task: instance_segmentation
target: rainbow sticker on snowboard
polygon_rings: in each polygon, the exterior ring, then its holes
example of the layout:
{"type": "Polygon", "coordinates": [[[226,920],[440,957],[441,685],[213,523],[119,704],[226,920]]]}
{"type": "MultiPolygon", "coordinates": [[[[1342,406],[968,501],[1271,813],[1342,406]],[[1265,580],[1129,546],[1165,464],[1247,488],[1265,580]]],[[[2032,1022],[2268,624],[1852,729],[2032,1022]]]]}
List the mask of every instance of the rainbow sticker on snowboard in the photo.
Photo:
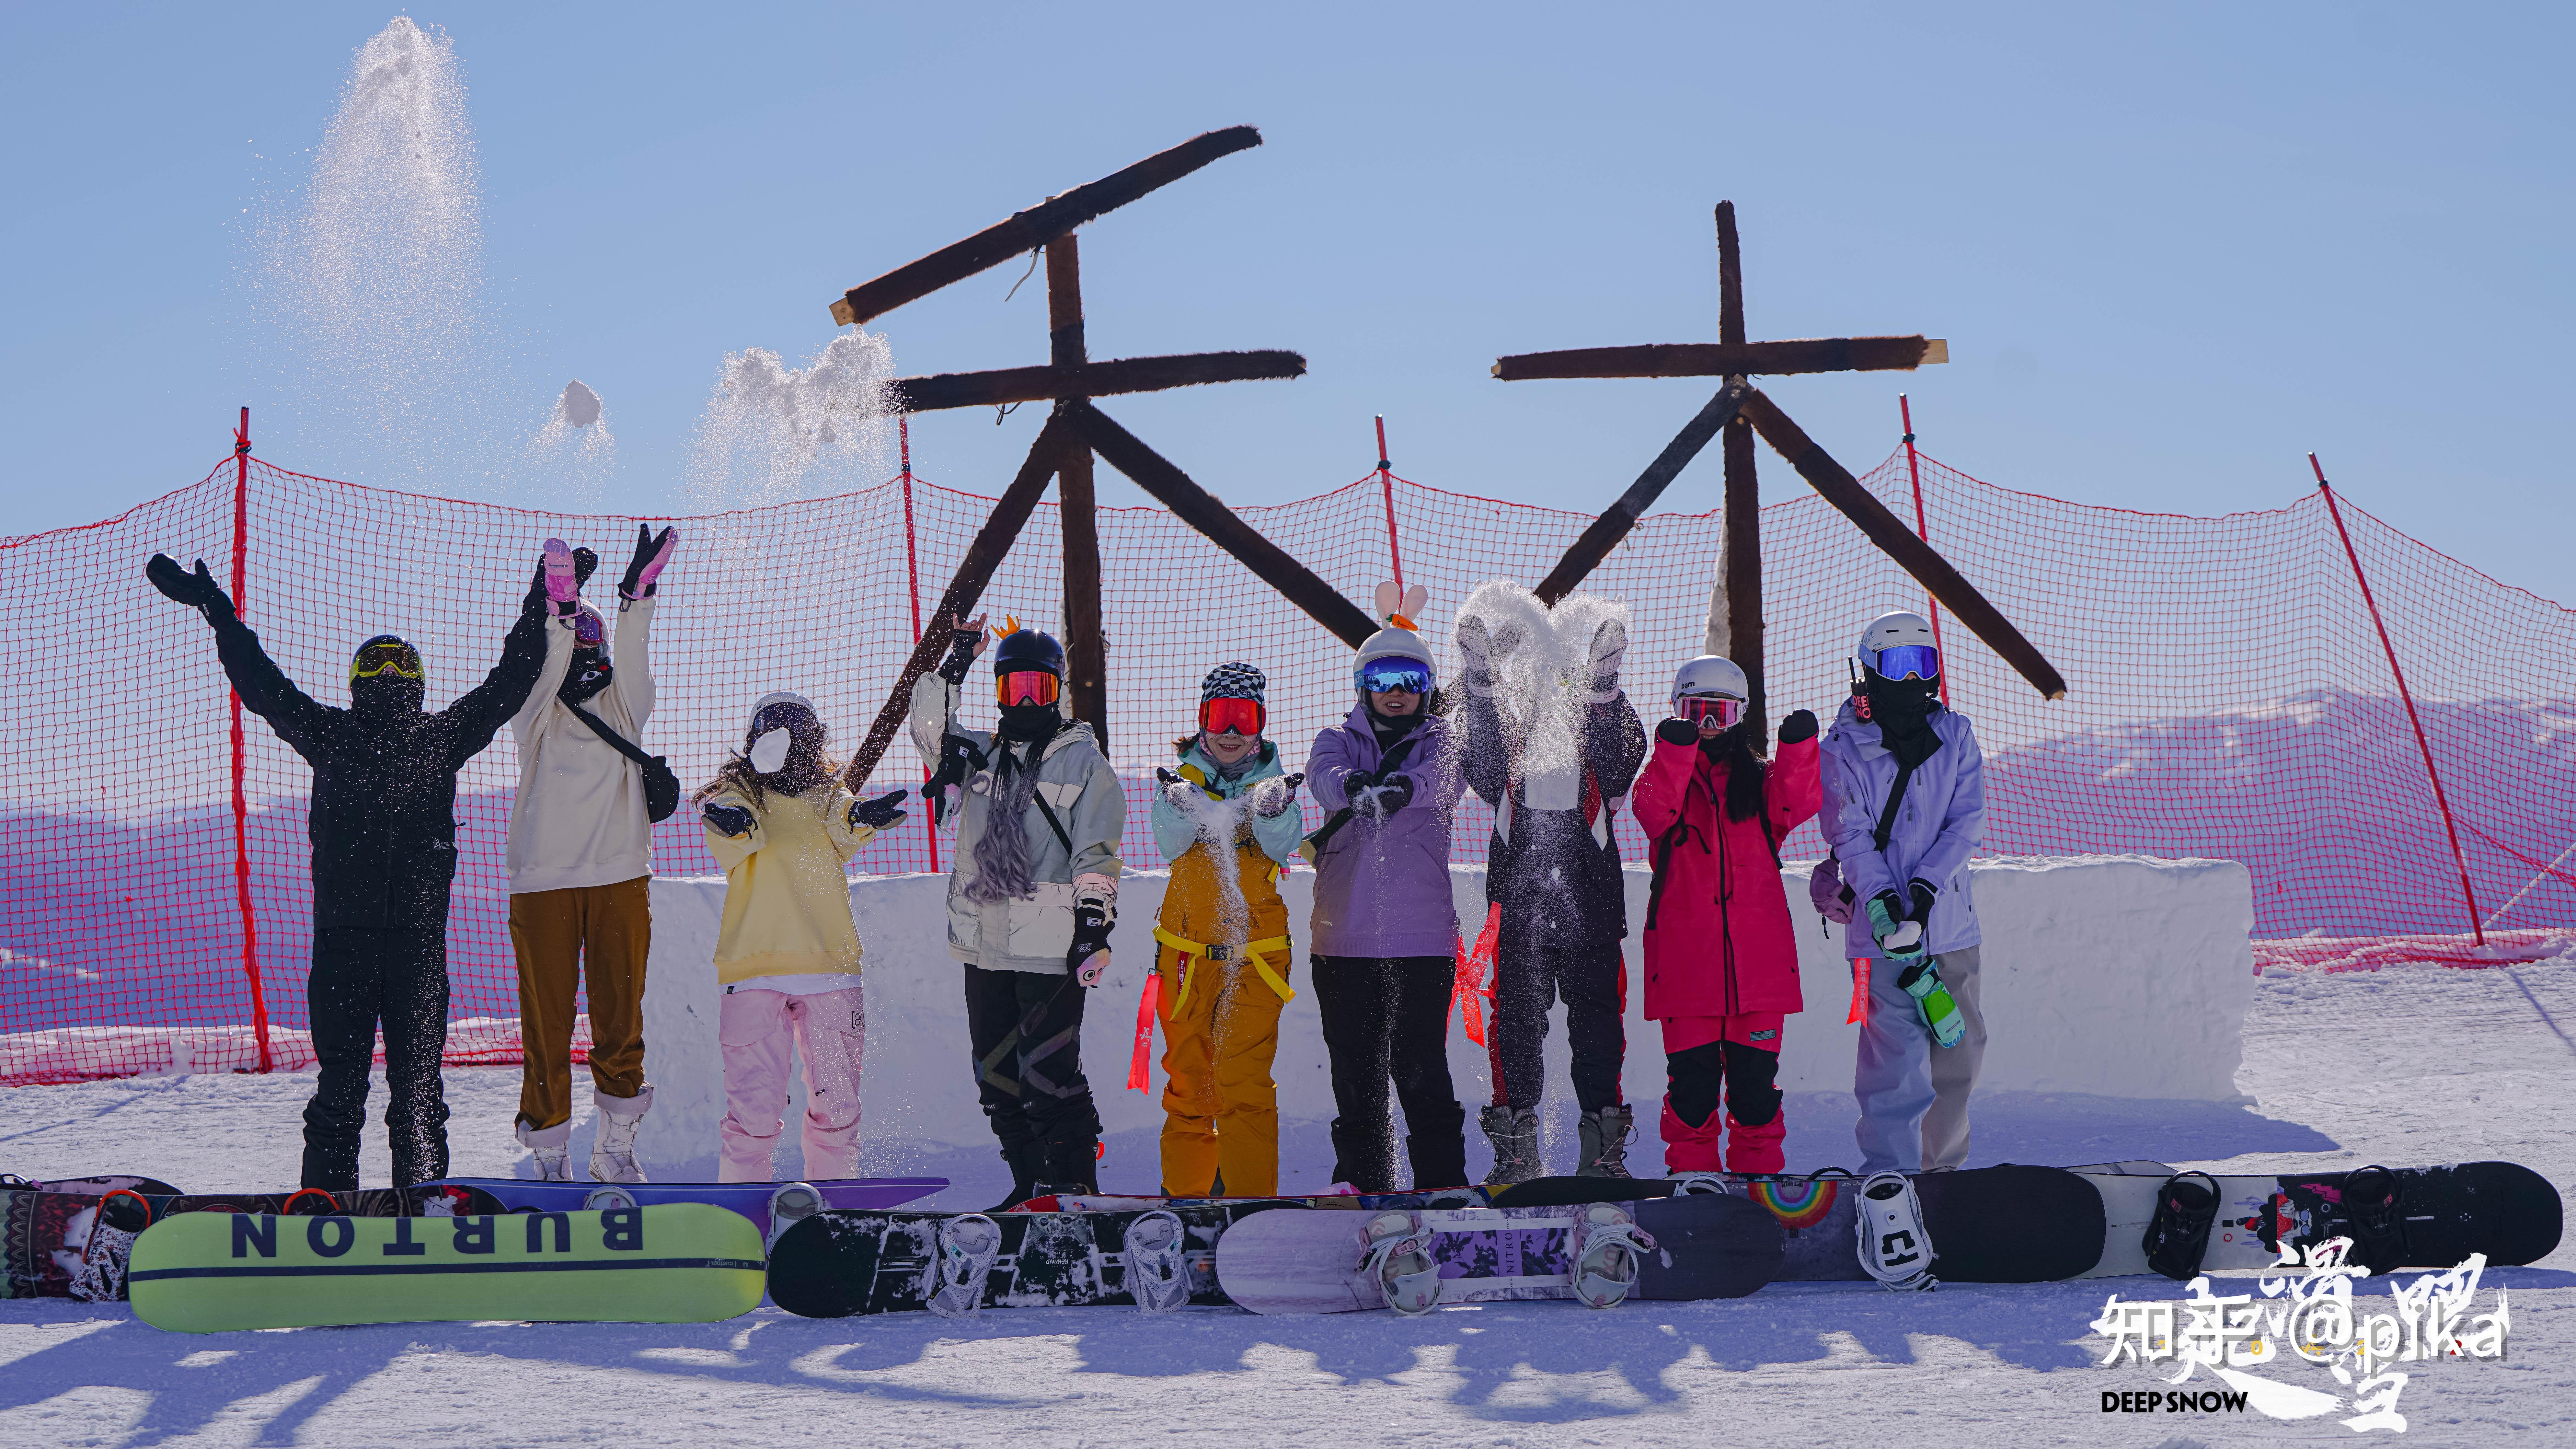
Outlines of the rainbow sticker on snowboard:
{"type": "Polygon", "coordinates": [[[1796,1231],[1815,1226],[1829,1215],[1837,1199],[1841,1178],[1774,1178],[1753,1180],[1748,1185],[1748,1195],[1777,1219],[1784,1230],[1796,1231]]]}

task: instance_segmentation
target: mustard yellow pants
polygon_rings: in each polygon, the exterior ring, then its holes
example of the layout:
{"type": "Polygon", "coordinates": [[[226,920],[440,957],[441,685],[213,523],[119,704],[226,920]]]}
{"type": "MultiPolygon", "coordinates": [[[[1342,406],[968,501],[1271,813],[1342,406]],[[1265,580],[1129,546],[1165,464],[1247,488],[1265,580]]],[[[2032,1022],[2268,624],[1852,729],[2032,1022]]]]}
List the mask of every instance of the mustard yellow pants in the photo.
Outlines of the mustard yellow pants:
{"type": "MultiPolygon", "coordinates": [[[[1181,999],[1185,971],[1194,958],[1166,945],[1158,956],[1160,1018],[1167,1038],[1162,1062],[1168,1079],[1162,1101],[1168,1117],[1160,1140],[1164,1193],[1175,1196],[1211,1196],[1221,1179],[1226,1196],[1272,1196],[1278,1191],[1278,1134],[1275,1085],[1271,1075],[1284,999],[1249,961],[1196,962],[1185,1001],[1181,999]]],[[[1283,948],[1266,957],[1272,973],[1285,984],[1291,955],[1283,948]]]]}

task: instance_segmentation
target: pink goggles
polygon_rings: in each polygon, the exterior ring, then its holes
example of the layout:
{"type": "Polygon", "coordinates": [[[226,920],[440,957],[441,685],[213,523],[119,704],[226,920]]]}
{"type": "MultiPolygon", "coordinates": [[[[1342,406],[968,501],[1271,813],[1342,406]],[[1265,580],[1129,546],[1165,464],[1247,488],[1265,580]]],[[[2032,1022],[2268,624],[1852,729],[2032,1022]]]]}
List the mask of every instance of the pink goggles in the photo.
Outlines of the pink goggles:
{"type": "Polygon", "coordinates": [[[1681,697],[1675,700],[1676,717],[1696,723],[1713,719],[1721,729],[1734,726],[1742,717],[1745,706],[1743,701],[1717,696],[1698,695],[1681,697]]]}

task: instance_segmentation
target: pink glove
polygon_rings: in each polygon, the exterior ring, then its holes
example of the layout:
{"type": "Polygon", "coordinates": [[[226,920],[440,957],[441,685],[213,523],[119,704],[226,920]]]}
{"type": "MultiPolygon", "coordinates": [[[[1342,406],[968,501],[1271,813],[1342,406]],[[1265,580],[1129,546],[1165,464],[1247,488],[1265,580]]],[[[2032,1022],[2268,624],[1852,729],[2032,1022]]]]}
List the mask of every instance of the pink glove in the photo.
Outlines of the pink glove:
{"type": "Polygon", "coordinates": [[[549,538],[544,545],[543,569],[548,597],[559,614],[570,616],[578,610],[579,586],[573,554],[567,543],[559,538],[549,538]]]}
{"type": "Polygon", "coordinates": [[[647,526],[639,525],[637,543],[619,590],[624,599],[635,600],[655,595],[658,577],[675,552],[678,539],[676,528],[665,528],[657,538],[647,526]]]}

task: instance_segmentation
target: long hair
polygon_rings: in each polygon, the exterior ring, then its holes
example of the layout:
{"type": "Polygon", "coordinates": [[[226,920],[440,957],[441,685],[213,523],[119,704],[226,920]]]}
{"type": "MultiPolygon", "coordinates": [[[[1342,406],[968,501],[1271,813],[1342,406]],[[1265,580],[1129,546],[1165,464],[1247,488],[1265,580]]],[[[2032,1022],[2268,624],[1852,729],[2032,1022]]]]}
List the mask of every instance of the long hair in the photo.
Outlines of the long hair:
{"type": "MultiPolygon", "coordinates": [[[[765,776],[756,771],[748,757],[752,745],[763,731],[761,719],[756,719],[746,731],[741,747],[730,753],[711,779],[691,796],[694,804],[730,789],[750,799],[756,809],[766,809],[770,791],[799,796],[840,774],[844,764],[817,741],[812,752],[813,767],[810,772],[797,769],[800,749],[792,744],[788,764],[775,774],[765,776]]],[[[795,721],[810,722],[810,728],[827,740],[822,723],[800,707],[794,710],[795,721]]],[[[792,735],[802,732],[793,721],[788,724],[792,735]]]]}
{"type": "Polygon", "coordinates": [[[1745,723],[1740,721],[1727,731],[1725,761],[1728,771],[1725,806],[1727,818],[1740,822],[1755,818],[1766,806],[1765,788],[1768,765],[1751,747],[1745,723]]]}

